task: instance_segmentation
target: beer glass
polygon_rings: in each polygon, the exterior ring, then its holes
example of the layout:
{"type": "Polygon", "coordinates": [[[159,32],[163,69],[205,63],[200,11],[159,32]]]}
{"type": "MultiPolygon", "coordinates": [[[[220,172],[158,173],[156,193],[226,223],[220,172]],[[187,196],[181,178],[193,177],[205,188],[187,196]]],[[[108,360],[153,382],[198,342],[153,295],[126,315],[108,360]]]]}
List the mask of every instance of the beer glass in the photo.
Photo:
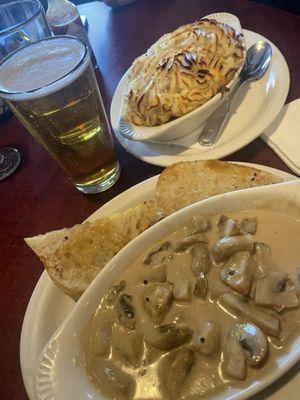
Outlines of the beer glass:
{"type": "MultiPolygon", "coordinates": [[[[0,61],[10,53],[23,46],[29,43],[52,35],[46,20],[43,8],[38,0],[18,0],[3,4],[0,4],[0,61]]],[[[20,162],[20,157],[19,153],[16,149],[8,148],[0,148],[0,180],[5,178],[11,174],[18,166],[20,162]]],[[[8,107],[0,97],[0,120],[5,118],[10,112],[8,107]]]]}
{"type": "Polygon", "coordinates": [[[15,114],[37,141],[48,151],[61,167],[77,189],[85,193],[96,193],[105,190],[114,184],[119,177],[120,169],[115,153],[114,144],[87,47],[76,38],[67,36],[54,36],[26,46],[7,56],[0,65],[0,94],[9,104],[15,114]]]}

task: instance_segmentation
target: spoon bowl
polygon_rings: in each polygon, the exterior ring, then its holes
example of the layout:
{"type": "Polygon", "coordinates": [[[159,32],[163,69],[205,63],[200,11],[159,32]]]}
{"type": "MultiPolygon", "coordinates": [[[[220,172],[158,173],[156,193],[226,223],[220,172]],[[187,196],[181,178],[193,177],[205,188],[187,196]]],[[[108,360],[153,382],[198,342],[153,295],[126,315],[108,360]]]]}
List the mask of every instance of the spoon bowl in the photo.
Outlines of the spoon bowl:
{"type": "Polygon", "coordinates": [[[243,68],[239,77],[243,80],[253,79],[256,80],[261,78],[265,73],[270,63],[272,55],[272,49],[269,43],[264,41],[258,41],[253,45],[251,46],[247,52],[246,56],[246,60],[243,68]]]}

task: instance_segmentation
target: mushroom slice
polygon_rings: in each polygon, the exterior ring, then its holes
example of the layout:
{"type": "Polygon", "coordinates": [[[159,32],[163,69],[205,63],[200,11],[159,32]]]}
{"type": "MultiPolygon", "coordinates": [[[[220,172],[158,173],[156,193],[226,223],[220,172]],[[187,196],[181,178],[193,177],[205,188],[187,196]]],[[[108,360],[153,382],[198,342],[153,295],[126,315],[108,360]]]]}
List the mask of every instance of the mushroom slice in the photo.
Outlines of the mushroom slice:
{"type": "Polygon", "coordinates": [[[211,221],[207,218],[200,216],[196,216],[191,218],[186,226],[187,230],[192,234],[209,231],[211,228],[211,221]]]}
{"type": "Polygon", "coordinates": [[[148,269],[144,271],[141,277],[142,282],[145,284],[149,282],[155,281],[158,282],[162,282],[166,281],[166,276],[167,278],[166,271],[166,265],[162,264],[157,264],[159,265],[149,266],[146,268],[148,269]]]}
{"type": "Polygon", "coordinates": [[[185,237],[179,240],[176,245],[175,247],[175,251],[178,252],[183,252],[185,251],[196,244],[201,243],[208,243],[208,241],[204,233],[200,232],[201,233],[196,233],[185,237]]]}
{"type": "Polygon", "coordinates": [[[233,328],[231,332],[231,337],[234,337],[243,349],[244,349],[247,363],[251,366],[256,366],[262,363],[266,355],[268,347],[266,338],[264,334],[259,327],[252,323],[249,322],[245,323],[237,323],[233,328]]]}
{"type": "Polygon", "coordinates": [[[128,294],[122,293],[118,296],[116,303],[116,308],[117,316],[122,325],[132,330],[135,329],[135,310],[133,306],[132,305],[132,296],[128,294]]]}
{"type": "Polygon", "coordinates": [[[208,282],[205,274],[204,273],[200,273],[198,278],[195,284],[194,290],[194,294],[198,297],[203,298],[205,298],[208,290],[208,282]]]}
{"type": "Polygon", "coordinates": [[[241,299],[241,297],[236,295],[232,293],[225,293],[220,297],[221,305],[228,309],[237,315],[251,321],[261,328],[264,333],[274,337],[278,337],[280,329],[280,322],[278,318],[258,308],[247,303],[241,299]]]}
{"type": "Polygon", "coordinates": [[[186,280],[181,282],[177,285],[178,284],[173,285],[173,294],[174,300],[181,301],[190,301],[191,299],[191,287],[189,281],[186,280]]]}
{"type": "Polygon", "coordinates": [[[300,296],[300,268],[296,268],[296,269],[294,273],[294,278],[296,293],[299,298],[300,296]]]}
{"type": "Polygon", "coordinates": [[[235,291],[243,295],[248,295],[251,285],[256,269],[256,265],[249,252],[243,251],[244,252],[239,252],[230,257],[230,258],[225,265],[220,271],[220,277],[221,281],[225,283],[235,291]]]}
{"type": "Polygon", "coordinates": [[[169,253],[172,249],[172,245],[168,240],[160,245],[155,249],[148,254],[144,261],[145,266],[146,265],[150,265],[151,264],[153,265],[161,263],[169,254],[169,253]]]}
{"type": "Polygon", "coordinates": [[[125,287],[125,281],[121,279],[120,283],[109,288],[106,295],[106,301],[110,306],[114,305],[117,299],[119,294],[125,287]]]}
{"type": "Polygon", "coordinates": [[[112,341],[113,357],[115,356],[119,357],[123,361],[129,363],[132,367],[136,368],[140,362],[143,351],[143,335],[135,330],[127,332],[125,328],[118,324],[115,324],[113,328],[112,341]]]}
{"type": "Polygon", "coordinates": [[[253,256],[257,264],[258,269],[262,272],[265,273],[272,271],[277,270],[274,260],[272,256],[270,247],[267,245],[263,243],[255,243],[255,251],[254,256],[253,256]]]}
{"type": "Polygon", "coordinates": [[[273,338],[269,341],[276,346],[274,347],[282,347],[299,326],[299,321],[295,321],[295,319],[289,319],[289,317],[286,318],[283,314],[283,316],[280,316],[280,332],[278,338],[273,338]]]}
{"type": "Polygon", "coordinates": [[[254,235],[256,233],[257,227],[257,219],[255,218],[244,218],[241,222],[241,227],[244,232],[248,234],[254,235]]]}
{"type": "Polygon", "coordinates": [[[169,310],[171,306],[173,297],[172,292],[172,285],[168,282],[159,283],[157,282],[150,282],[146,287],[144,292],[143,299],[145,311],[149,314],[154,321],[162,320],[169,310]]]}
{"type": "Polygon", "coordinates": [[[245,323],[239,323],[235,324],[226,342],[223,355],[224,357],[224,370],[227,375],[236,379],[244,380],[246,376],[246,362],[251,366],[256,366],[262,363],[266,355],[268,347],[266,338],[262,331],[254,324],[249,322],[245,323]]]}
{"type": "Polygon", "coordinates": [[[269,273],[260,279],[256,283],[256,287],[254,300],[255,304],[265,307],[270,307],[274,309],[279,312],[284,309],[288,309],[297,307],[299,303],[296,293],[295,287],[293,283],[288,274],[278,271],[274,271],[269,273]]]}
{"type": "Polygon", "coordinates": [[[200,353],[204,355],[210,355],[217,352],[220,346],[220,329],[218,324],[214,322],[208,321],[200,328],[199,332],[195,335],[193,339],[192,344],[193,349],[200,353]]]}
{"type": "Polygon", "coordinates": [[[232,236],[242,235],[241,234],[240,225],[236,219],[230,218],[224,215],[221,215],[217,223],[217,226],[219,230],[221,238],[232,236]]]}
{"type": "Polygon", "coordinates": [[[221,239],[213,246],[212,250],[212,254],[214,258],[217,263],[221,262],[226,259],[227,259],[235,253],[243,251],[247,251],[252,253],[254,248],[254,241],[252,235],[243,235],[241,236],[236,236],[226,237],[221,239]]]}
{"type": "Polygon", "coordinates": [[[89,374],[92,380],[101,391],[104,395],[110,398],[120,399],[127,399],[132,398],[131,396],[135,389],[135,385],[134,381],[131,376],[123,371],[118,367],[110,360],[105,360],[97,358],[94,358],[91,364],[89,374]]]}
{"type": "Polygon", "coordinates": [[[162,361],[159,367],[159,376],[161,380],[163,389],[166,393],[166,397],[169,399],[174,399],[179,398],[178,393],[182,390],[182,386],[184,383],[195,361],[195,356],[194,352],[190,349],[181,349],[179,350],[167,355],[162,361]]]}
{"type": "Polygon", "coordinates": [[[146,342],[153,347],[160,350],[169,350],[174,348],[180,346],[190,340],[193,334],[193,332],[188,328],[184,326],[172,323],[170,324],[166,324],[155,327],[147,336],[145,339],[146,342]]]}
{"type": "Polygon", "coordinates": [[[223,356],[223,367],[226,375],[235,379],[244,380],[246,376],[246,357],[245,353],[243,349],[240,345],[235,338],[230,335],[226,342],[224,349],[223,356]]]}
{"type": "Polygon", "coordinates": [[[98,322],[94,329],[92,330],[93,334],[90,339],[91,347],[94,355],[104,357],[108,357],[110,352],[112,332],[112,318],[104,318],[98,322]]]}
{"type": "Polygon", "coordinates": [[[191,267],[194,274],[197,278],[202,273],[206,273],[209,271],[211,262],[210,261],[210,257],[208,248],[206,244],[202,243],[196,245],[192,247],[191,251],[192,263],[191,267]]]}

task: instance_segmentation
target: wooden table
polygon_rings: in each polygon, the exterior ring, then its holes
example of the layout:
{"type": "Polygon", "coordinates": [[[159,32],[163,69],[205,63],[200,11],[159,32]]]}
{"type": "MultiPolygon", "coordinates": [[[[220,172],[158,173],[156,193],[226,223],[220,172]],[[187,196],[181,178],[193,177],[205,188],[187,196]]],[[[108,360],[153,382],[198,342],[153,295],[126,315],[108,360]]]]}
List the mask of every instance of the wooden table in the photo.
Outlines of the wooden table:
{"type": "MultiPolygon", "coordinates": [[[[116,195],[141,181],[161,172],[161,168],[155,167],[138,160],[117,145],[118,153],[122,168],[122,174],[117,184],[105,193],[88,196],[79,193],[67,179],[53,160],[31,137],[15,118],[0,126],[0,146],[11,146],[20,149],[22,160],[19,169],[10,177],[0,183],[0,311],[1,315],[0,342],[0,399],[26,399],[19,363],[19,342],[23,317],[32,292],[43,270],[39,261],[25,244],[23,238],[78,223],[116,195]]],[[[89,35],[101,72],[100,83],[107,110],[118,81],[130,65],[133,59],[142,53],[157,39],[164,33],[212,12],[223,11],[234,13],[240,18],[243,27],[258,32],[272,41],[281,50],[289,65],[291,76],[291,85],[288,102],[300,96],[300,62],[299,53],[300,17],[277,9],[243,0],[139,0],[135,4],[117,10],[112,10],[102,3],[92,3],[80,6],[81,12],[87,16],[89,23],[89,35]]],[[[259,138],[245,148],[227,158],[229,160],[245,161],[263,164],[292,172],[259,138]]],[[[297,392],[293,400],[299,398],[297,392]]]]}

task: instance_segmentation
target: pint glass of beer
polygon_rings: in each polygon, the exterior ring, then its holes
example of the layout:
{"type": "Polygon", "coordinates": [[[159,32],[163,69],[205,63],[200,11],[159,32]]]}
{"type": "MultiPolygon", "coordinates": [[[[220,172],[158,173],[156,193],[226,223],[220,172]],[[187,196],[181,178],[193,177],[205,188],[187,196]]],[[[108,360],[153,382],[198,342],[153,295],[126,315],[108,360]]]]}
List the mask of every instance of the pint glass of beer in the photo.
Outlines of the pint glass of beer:
{"type": "Polygon", "coordinates": [[[61,167],[77,189],[85,193],[96,193],[105,190],[114,184],[119,177],[120,169],[115,153],[114,144],[88,51],[85,45],[75,38],[66,36],[56,36],[47,38],[35,43],[30,44],[18,50],[6,57],[0,65],[0,96],[7,101],[18,118],[38,142],[48,151],[61,167]]]}

